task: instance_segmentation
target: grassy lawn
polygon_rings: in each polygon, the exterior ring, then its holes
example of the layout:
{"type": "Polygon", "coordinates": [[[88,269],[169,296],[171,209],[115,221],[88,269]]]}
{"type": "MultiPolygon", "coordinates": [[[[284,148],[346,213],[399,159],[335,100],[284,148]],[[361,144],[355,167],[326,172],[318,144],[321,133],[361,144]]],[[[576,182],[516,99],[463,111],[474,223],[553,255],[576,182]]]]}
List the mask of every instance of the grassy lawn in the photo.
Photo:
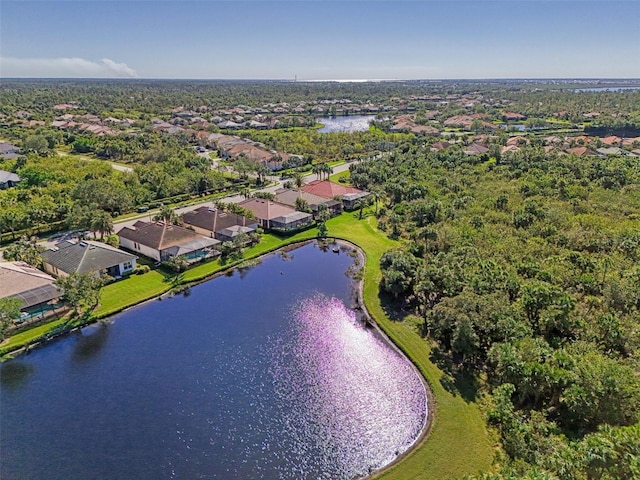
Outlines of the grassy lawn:
{"type": "Polygon", "coordinates": [[[358,245],[365,251],[367,259],[365,272],[364,299],[369,313],[392,340],[415,364],[429,383],[435,400],[435,417],[431,431],[424,441],[404,459],[376,477],[387,480],[460,478],[465,475],[488,469],[492,461],[493,453],[483,418],[476,403],[466,401],[460,394],[448,392],[442,385],[443,372],[431,362],[429,346],[410,324],[390,320],[384,312],[379,295],[379,284],[382,275],[379,263],[381,255],[388,249],[399,245],[389,239],[375,228],[375,220],[372,216],[358,221],[354,215],[347,213],[328,222],[329,235],[348,240],[358,245]]]}
{"type": "Polygon", "coordinates": [[[103,318],[111,314],[118,312],[127,307],[155,297],[171,289],[171,284],[160,271],[154,270],[142,275],[132,275],[119,281],[109,284],[102,289],[99,307],[93,312],[92,317],[97,318],[103,318]]]}
{"type": "Polygon", "coordinates": [[[330,181],[338,184],[341,178],[346,178],[347,182],[342,185],[350,185],[350,172],[351,171],[347,170],[345,171],[330,175],[329,179],[330,181]]]}
{"type": "Polygon", "coordinates": [[[30,329],[17,334],[10,337],[0,345],[1,349],[13,350],[34,342],[32,341],[43,336],[65,322],[65,319],[58,319],[30,329]]]}
{"type": "MultiPolygon", "coordinates": [[[[458,478],[488,469],[492,461],[493,451],[478,404],[466,400],[454,389],[445,389],[443,385],[443,373],[430,359],[430,349],[428,344],[408,322],[390,320],[385,313],[379,294],[379,285],[382,275],[379,262],[384,251],[400,245],[377,230],[375,217],[369,216],[359,221],[355,213],[345,213],[328,221],[327,225],[330,236],[349,241],[359,246],[366,254],[364,298],[367,309],[376,322],[417,367],[430,385],[436,405],[430,405],[430,414],[435,415],[430,433],[413,451],[396,464],[379,474],[378,478],[387,480],[438,479],[458,478]]],[[[145,300],[156,297],[172,288],[172,280],[159,271],[152,271],[142,275],[135,275],[103,287],[100,306],[93,312],[92,318],[102,318],[145,300]]],[[[261,243],[245,251],[243,259],[254,258],[287,244],[317,237],[317,229],[313,228],[285,238],[269,234],[263,235],[261,243]]],[[[177,279],[181,284],[200,280],[238,263],[242,260],[224,265],[218,259],[192,267],[177,279]]],[[[59,320],[14,336],[3,346],[23,344],[46,333],[63,321],[59,320]]]]}

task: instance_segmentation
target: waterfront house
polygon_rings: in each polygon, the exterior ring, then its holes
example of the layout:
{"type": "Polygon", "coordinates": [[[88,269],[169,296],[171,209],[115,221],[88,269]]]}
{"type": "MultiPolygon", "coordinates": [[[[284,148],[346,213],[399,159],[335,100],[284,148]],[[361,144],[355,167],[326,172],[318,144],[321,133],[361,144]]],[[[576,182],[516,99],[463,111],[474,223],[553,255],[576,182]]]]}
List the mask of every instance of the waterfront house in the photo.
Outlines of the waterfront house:
{"type": "Polygon", "coordinates": [[[212,207],[203,206],[182,215],[184,224],[191,226],[197,233],[222,241],[232,241],[239,235],[253,233],[257,231],[258,225],[257,221],[246,217],[217,209],[212,207]]]}
{"type": "Polygon", "coordinates": [[[86,240],[78,241],[65,240],[55,246],[42,252],[44,270],[56,276],[66,276],[72,273],[84,274],[93,272],[98,274],[104,272],[113,277],[118,278],[132,271],[136,265],[136,256],[100,242],[86,240]]]}
{"type": "Polygon", "coordinates": [[[275,200],[280,203],[296,209],[298,197],[306,201],[314,216],[317,217],[321,205],[326,206],[331,216],[339,215],[342,211],[342,202],[332,198],[330,199],[301,190],[293,189],[280,189],[275,192],[275,200]]]}
{"type": "Polygon", "coordinates": [[[259,224],[262,228],[282,232],[290,232],[304,228],[312,224],[313,218],[311,214],[304,212],[300,212],[289,206],[266,199],[260,198],[252,198],[240,202],[238,205],[252,212],[257,219],[259,224]]]}
{"type": "Polygon", "coordinates": [[[61,305],[57,302],[63,293],[54,285],[54,278],[47,274],[23,262],[8,262],[0,261],[0,299],[9,298],[15,298],[21,301],[22,320],[41,316],[61,305]]]}
{"type": "Polygon", "coordinates": [[[345,210],[352,210],[356,208],[356,204],[359,199],[364,198],[370,195],[370,193],[365,191],[360,190],[354,187],[350,187],[342,185],[326,180],[323,181],[315,180],[301,187],[303,191],[326,198],[333,199],[339,198],[342,202],[343,206],[345,210]]]}
{"type": "Polygon", "coordinates": [[[193,230],[163,222],[152,222],[138,221],[131,227],[124,227],[118,233],[120,246],[129,250],[134,251],[157,261],[165,261],[175,256],[183,256],[189,261],[195,261],[218,254],[215,248],[220,241],[213,238],[203,236],[193,230]]]}

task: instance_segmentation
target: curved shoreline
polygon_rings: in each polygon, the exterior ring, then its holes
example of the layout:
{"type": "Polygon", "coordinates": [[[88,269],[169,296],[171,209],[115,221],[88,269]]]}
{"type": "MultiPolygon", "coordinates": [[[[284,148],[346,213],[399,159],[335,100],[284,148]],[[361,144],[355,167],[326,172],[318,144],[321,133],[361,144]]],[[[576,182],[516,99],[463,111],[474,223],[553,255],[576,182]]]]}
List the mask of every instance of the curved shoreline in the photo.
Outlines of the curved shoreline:
{"type": "MultiPolygon", "coordinates": [[[[363,278],[357,281],[358,291],[357,303],[362,310],[362,314],[367,319],[367,324],[373,328],[377,334],[386,344],[400,355],[409,363],[420,380],[425,390],[426,402],[426,409],[424,422],[419,434],[407,448],[404,452],[397,456],[389,463],[381,468],[362,478],[365,479],[370,479],[378,477],[400,462],[418,448],[424,444],[432,428],[436,410],[436,406],[435,397],[428,381],[411,358],[395,344],[370,313],[364,300],[364,283],[365,279],[363,274],[363,278]]],[[[356,244],[347,240],[332,237],[335,243],[347,245],[355,250],[362,262],[362,266],[363,272],[366,267],[366,255],[363,249],[356,244]]]]}
{"type": "MultiPolygon", "coordinates": [[[[372,327],[379,338],[409,363],[420,380],[425,390],[425,418],[419,434],[407,448],[390,462],[382,467],[361,478],[366,479],[374,478],[382,474],[397,464],[424,444],[432,427],[436,409],[436,404],[434,395],[428,381],[408,354],[397,345],[393,341],[370,313],[364,299],[364,291],[365,275],[360,280],[354,280],[357,286],[357,303],[368,326],[372,327]]],[[[3,360],[10,359],[46,344],[58,337],[78,331],[85,327],[110,318],[129,309],[136,308],[147,303],[160,300],[176,293],[175,288],[103,316],[92,317],[89,321],[81,325],[74,326],[59,332],[45,339],[31,343],[8,353],[3,360]]],[[[240,268],[245,261],[258,260],[282,251],[295,249],[321,239],[311,238],[284,244],[276,248],[242,260],[230,266],[199,279],[186,282],[177,286],[178,292],[227,274],[240,268]]],[[[360,246],[348,240],[336,237],[326,237],[334,244],[345,245],[357,252],[358,257],[361,261],[363,273],[366,268],[367,262],[366,253],[360,246]]]]}

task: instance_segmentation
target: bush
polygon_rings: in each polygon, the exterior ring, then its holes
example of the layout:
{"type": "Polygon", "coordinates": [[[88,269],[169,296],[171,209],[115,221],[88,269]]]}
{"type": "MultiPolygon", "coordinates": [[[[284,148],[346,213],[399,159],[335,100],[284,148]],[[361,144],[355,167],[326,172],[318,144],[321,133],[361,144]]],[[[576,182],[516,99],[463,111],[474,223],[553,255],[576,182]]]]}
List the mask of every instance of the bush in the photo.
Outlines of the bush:
{"type": "Polygon", "coordinates": [[[150,271],[150,267],[147,265],[139,265],[134,269],[132,273],[137,275],[141,275],[150,271]]]}

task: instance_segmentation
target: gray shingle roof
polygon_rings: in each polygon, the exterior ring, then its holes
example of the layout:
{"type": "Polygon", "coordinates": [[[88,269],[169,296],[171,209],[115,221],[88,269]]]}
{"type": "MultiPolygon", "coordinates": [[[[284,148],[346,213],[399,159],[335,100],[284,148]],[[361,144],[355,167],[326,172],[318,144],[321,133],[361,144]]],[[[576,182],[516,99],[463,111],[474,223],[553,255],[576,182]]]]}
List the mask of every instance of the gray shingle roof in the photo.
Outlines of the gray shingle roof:
{"type": "Polygon", "coordinates": [[[0,183],[6,183],[7,181],[18,182],[20,181],[20,177],[16,174],[8,171],[0,170],[0,183]]]}
{"type": "Polygon", "coordinates": [[[131,261],[137,258],[136,256],[99,242],[89,241],[72,242],[65,241],[60,243],[52,249],[46,250],[41,254],[44,261],[60,270],[70,274],[74,272],[79,273],[98,272],[124,262],[131,261]]]}

